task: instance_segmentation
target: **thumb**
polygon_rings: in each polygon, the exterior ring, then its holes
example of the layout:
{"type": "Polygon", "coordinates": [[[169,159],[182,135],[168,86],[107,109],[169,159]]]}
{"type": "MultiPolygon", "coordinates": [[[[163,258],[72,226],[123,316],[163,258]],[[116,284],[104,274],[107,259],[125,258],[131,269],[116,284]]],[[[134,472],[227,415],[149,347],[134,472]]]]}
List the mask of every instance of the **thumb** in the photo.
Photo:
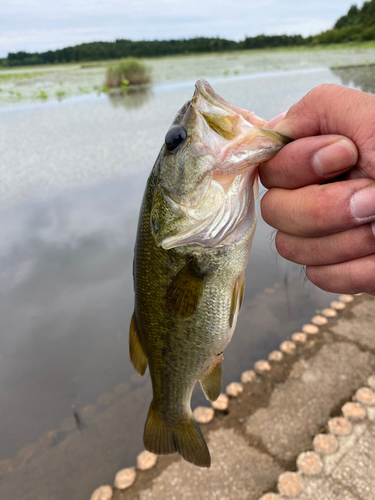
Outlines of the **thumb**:
{"type": "Polygon", "coordinates": [[[375,163],[374,159],[375,143],[373,139],[375,131],[375,96],[361,91],[333,84],[326,84],[316,87],[290,108],[283,119],[274,125],[273,130],[294,139],[319,135],[336,134],[348,137],[354,142],[360,153],[358,164],[370,177],[375,178],[375,163]]]}
{"type": "Polygon", "coordinates": [[[294,139],[308,136],[324,134],[336,134],[345,135],[352,139],[360,133],[360,129],[364,127],[367,118],[374,122],[375,96],[353,89],[334,84],[325,84],[316,87],[290,108],[284,118],[273,129],[278,132],[289,136],[294,139]]]}

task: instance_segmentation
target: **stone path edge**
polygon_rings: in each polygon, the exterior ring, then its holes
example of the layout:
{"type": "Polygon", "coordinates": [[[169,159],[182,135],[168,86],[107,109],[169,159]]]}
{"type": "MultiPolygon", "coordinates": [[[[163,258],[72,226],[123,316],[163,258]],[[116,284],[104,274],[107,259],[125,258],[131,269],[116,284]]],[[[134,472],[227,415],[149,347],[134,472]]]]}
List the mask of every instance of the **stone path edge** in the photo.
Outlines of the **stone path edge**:
{"type": "MultiPolygon", "coordinates": [[[[259,360],[254,364],[254,368],[242,373],[241,382],[233,382],[227,386],[224,394],[210,407],[198,407],[193,411],[198,422],[203,425],[202,432],[206,438],[209,430],[207,424],[214,424],[214,428],[220,428],[221,416],[231,414],[231,408],[247,386],[268,382],[271,375],[273,384],[283,382],[291,369],[302,349],[311,349],[311,357],[320,349],[325,342],[322,333],[335,324],[337,319],[345,312],[350,316],[350,308],[361,300],[361,294],[354,295],[341,295],[337,301],[331,302],[330,307],[325,308],[312,318],[310,323],[302,326],[300,332],[293,333],[290,340],[282,342],[279,349],[270,353],[267,360],[259,360]]],[[[130,467],[117,472],[113,487],[108,485],[99,486],[92,494],[90,500],[113,500],[123,498],[123,492],[132,493],[125,497],[131,499],[136,498],[139,491],[151,486],[153,479],[173,462],[180,459],[178,455],[160,457],[144,451],[137,458],[137,467],[130,467]],[[144,456],[146,466],[141,462],[144,456]],[[126,478],[121,482],[119,478],[126,478]]],[[[279,477],[278,486],[279,493],[270,492],[262,496],[261,500],[275,500],[287,498],[293,498],[293,488],[298,491],[303,489],[303,475],[309,475],[308,468],[315,468],[317,474],[321,473],[321,455],[316,451],[304,452],[298,456],[296,466],[290,464],[293,469],[297,468],[298,472],[285,472],[279,477]],[[287,494],[288,488],[292,491],[291,495],[287,494]]],[[[369,378],[369,387],[375,388],[375,375],[369,378]]],[[[331,432],[317,436],[335,436],[331,432]]],[[[342,417],[345,422],[349,422],[354,419],[342,417]]],[[[357,403],[361,408],[365,407],[362,402],[357,403]]],[[[329,429],[332,425],[332,418],[328,424],[329,429]]],[[[314,441],[314,447],[321,451],[314,441]]],[[[365,409],[365,419],[367,414],[365,409]]]]}

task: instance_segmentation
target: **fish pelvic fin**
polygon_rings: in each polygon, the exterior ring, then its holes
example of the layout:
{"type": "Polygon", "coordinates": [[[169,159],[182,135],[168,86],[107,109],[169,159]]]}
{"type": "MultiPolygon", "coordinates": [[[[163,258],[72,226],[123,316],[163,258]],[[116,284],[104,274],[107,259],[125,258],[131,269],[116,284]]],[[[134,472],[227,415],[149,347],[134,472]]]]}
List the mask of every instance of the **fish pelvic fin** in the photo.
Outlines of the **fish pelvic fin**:
{"type": "Polygon", "coordinates": [[[152,401],[149,411],[144,431],[144,444],[146,449],[151,452],[156,454],[163,455],[178,453],[187,461],[201,467],[210,467],[211,463],[210,453],[201,431],[191,412],[187,419],[184,419],[175,424],[166,423],[154,408],[152,401]]]}
{"type": "Polygon", "coordinates": [[[129,346],[130,358],[133,365],[136,371],[142,376],[143,376],[147,368],[148,360],[146,356],[140,343],[134,312],[130,323],[129,338],[129,346]]]}
{"type": "Polygon", "coordinates": [[[200,382],[203,391],[207,399],[212,402],[216,400],[219,396],[221,392],[222,388],[222,361],[223,357],[221,353],[218,358],[217,362],[200,382]]]}

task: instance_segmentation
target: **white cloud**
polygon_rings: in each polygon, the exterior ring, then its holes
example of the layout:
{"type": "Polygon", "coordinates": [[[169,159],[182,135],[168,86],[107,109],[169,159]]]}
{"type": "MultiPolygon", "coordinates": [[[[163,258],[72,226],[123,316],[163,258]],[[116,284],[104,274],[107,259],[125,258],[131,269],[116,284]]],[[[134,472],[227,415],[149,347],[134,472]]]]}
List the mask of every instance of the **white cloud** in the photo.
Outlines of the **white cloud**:
{"type": "Polygon", "coordinates": [[[117,38],[144,39],[164,39],[200,36],[218,36],[239,40],[247,36],[254,36],[261,33],[274,34],[290,33],[313,34],[331,27],[338,17],[346,13],[353,0],[334,0],[330,2],[319,0],[308,4],[295,0],[285,0],[281,2],[277,0],[251,1],[208,0],[204,3],[200,0],[192,0],[188,2],[177,0],[136,0],[124,2],[123,0],[67,0],[63,3],[59,0],[2,0],[2,17],[0,24],[0,56],[4,56],[9,52],[21,50],[32,51],[41,51],[94,40],[113,40],[117,38]]]}

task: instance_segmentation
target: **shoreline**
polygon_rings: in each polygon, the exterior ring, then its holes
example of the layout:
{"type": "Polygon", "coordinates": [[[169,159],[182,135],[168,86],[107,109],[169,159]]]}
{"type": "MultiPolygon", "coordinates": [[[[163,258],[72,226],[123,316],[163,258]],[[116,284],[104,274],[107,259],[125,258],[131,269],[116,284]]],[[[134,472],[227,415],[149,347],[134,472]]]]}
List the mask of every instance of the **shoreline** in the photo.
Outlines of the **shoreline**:
{"type": "MultiPolygon", "coordinates": [[[[192,55],[192,54],[143,59],[152,69],[153,85],[194,80],[202,76],[208,79],[221,77],[228,78],[239,76],[245,77],[251,74],[310,69],[322,67],[335,69],[348,67],[371,66],[375,64],[375,42],[366,44],[304,48],[264,49],[192,55]]],[[[114,61],[103,61],[90,63],[70,63],[61,65],[17,67],[0,69],[0,107],[16,106],[27,103],[38,102],[64,101],[68,98],[102,92],[104,83],[105,69],[114,61]]]]}

